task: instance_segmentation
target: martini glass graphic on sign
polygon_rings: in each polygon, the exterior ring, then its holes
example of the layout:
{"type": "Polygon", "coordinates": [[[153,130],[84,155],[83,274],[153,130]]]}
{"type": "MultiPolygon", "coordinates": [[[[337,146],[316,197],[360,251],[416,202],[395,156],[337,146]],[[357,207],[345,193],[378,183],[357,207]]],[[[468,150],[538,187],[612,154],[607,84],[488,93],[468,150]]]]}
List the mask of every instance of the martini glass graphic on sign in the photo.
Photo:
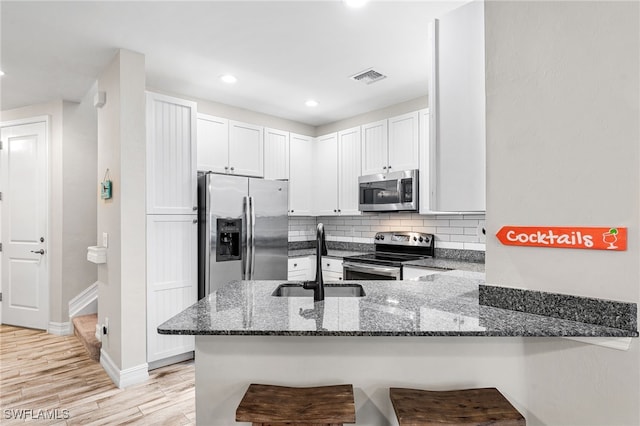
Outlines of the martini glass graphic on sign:
{"type": "Polygon", "coordinates": [[[610,245],[606,248],[609,249],[614,249],[618,248],[615,244],[617,241],[617,237],[618,231],[616,228],[612,228],[607,232],[603,233],[603,242],[604,242],[610,245]]]}

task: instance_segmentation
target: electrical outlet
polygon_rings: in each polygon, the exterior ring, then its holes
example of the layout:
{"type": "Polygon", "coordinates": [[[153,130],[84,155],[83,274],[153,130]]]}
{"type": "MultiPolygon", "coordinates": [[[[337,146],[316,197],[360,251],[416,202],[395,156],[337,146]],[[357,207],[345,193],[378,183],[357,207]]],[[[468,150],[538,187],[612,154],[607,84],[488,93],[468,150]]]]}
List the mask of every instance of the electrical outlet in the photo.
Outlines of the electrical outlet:
{"type": "Polygon", "coordinates": [[[108,248],[108,233],[104,232],[103,231],[102,238],[102,245],[103,247],[108,248]]]}

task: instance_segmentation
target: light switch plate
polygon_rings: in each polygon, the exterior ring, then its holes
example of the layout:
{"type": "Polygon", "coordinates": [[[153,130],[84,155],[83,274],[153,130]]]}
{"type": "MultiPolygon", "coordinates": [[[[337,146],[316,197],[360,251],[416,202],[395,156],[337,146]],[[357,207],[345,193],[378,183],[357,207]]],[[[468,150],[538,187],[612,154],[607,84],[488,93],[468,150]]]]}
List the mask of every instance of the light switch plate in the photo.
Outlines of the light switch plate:
{"type": "Polygon", "coordinates": [[[104,232],[103,231],[102,238],[102,246],[106,248],[108,247],[108,233],[104,232]]]}

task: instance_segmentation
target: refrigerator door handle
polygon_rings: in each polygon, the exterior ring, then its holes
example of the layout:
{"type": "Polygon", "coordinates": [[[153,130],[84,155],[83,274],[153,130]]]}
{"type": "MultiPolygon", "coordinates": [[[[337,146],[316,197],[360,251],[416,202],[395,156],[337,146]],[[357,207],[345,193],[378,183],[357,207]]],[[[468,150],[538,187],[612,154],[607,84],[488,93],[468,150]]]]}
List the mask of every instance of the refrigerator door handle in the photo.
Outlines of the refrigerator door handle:
{"type": "Polygon", "coordinates": [[[243,226],[242,226],[245,238],[245,241],[243,241],[241,267],[241,279],[244,280],[248,279],[249,270],[250,244],[250,204],[249,197],[245,196],[243,199],[243,226]]]}
{"type": "Polygon", "coordinates": [[[250,236],[249,234],[250,242],[250,253],[249,274],[249,278],[251,281],[254,277],[255,263],[255,206],[253,197],[249,196],[249,202],[250,212],[249,210],[250,218],[250,236]]]}

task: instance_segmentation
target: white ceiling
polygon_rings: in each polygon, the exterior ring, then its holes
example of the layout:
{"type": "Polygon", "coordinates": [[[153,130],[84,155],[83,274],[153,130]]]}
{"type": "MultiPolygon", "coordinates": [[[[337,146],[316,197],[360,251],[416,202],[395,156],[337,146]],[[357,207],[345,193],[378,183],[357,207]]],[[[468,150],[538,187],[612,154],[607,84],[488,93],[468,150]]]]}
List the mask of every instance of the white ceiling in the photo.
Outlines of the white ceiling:
{"type": "Polygon", "coordinates": [[[0,80],[0,105],[3,110],[59,99],[79,101],[120,47],[145,54],[148,87],[245,108],[316,126],[426,95],[429,64],[427,35],[429,21],[461,5],[467,1],[374,1],[361,9],[349,9],[340,1],[219,1],[169,2],[165,1],[41,2],[3,0],[0,4],[1,69],[6,73],[0,80]],[[348,77],[372,66],[389,77],[370,85],[352,81],[348,77]],[[219,81],[218,76],[230,72],[238,78],[237,84],[227,85],[219,81]],[[314,97],[321,105],[308,109],[303,102],[314,97]]]}

